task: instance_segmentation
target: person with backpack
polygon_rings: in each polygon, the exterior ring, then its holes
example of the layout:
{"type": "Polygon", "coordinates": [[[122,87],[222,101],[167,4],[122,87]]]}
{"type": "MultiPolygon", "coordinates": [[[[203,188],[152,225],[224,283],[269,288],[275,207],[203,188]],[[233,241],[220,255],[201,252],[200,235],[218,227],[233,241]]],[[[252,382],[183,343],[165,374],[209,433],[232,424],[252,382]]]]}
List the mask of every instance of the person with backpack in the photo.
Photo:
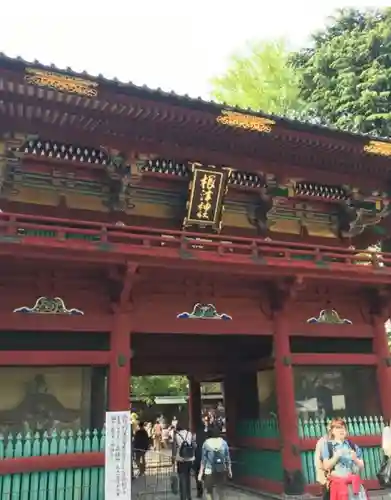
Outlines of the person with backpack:
{"type": "Polygon", "coordinates": [[[382,447],[384,454],[387,458],[391,458],[391,431],[390,422],[387,424],[385,424],[382,433],[382,447]]]}
{"type": "Polygon", "coordinates": [[[198,479],[201,466],[202,452],[203,445],[206,440],[210,437],[209,430],[209,426],[205,426],[205,421],[200,421],[198,428],[197,426],[196,435],[196,439],[195,460],[193,464],[193,467],[196,480],[197,498],[203,498],[203,481],[198,479]]]}
{"type": "Polygon", "coordinates": [[[334,500],[344,500],[348,499],[363,500],[367,500],[367,496],[361,481],[359,472],[364,466],[361,449],[347,438],[347,429],[344,420],[340,418],[336,418],[331,421],[328,440],[323,442],[323,448],[321,451],[321,458],[324,468],[328,473],[328,485],[330,492],[330,498],[334,500]]]}
{"type": "Polygon", "coordinates": [[[190,431],[183,428],[178,424],[177,425],[173,437],[172,456],[174,465],[176,464],[179,483],[180,500],[191,500],[191,474],[194,458],[195,460],[195,452],[196,446],[195,437],[190,431]]]}
{"type": "Polygon", "coordinates": [[[228,444],[220,435],[220,430],[216,426],[209,429],[209,436],[205,441],[202,448],[201,465],[198,477],[198,481],[204,480],[204,487],[206,491],[206,496],[207,500],[213,500],[214,490],[216,490],[219,500],[224,500],[224,489],[227,477],[232,478],[232,472],[231,461],[228,444]]]}
{"type": "Polygon", "coordinates": [[[329,439],[327,434],[319,439],[317,443],[315,448],[314,459],[314,463],[316,474],[316,480],[322,487],[322,494],[323,500],[330,500],[330,495],[328,487],[328,483],[327,479],[328,473],[324,468],[323,461],[321,457],[325,442],[326,444],[329,439]]]}
{"type": "Polygon", "coordinates": [[[385,423],[382,433],[382,449],[384,453],[384,457],[380,469],[377,474],[380,486],[385,489],[389,492],[391,488],[391,431],[390,422],[385,423]]]}

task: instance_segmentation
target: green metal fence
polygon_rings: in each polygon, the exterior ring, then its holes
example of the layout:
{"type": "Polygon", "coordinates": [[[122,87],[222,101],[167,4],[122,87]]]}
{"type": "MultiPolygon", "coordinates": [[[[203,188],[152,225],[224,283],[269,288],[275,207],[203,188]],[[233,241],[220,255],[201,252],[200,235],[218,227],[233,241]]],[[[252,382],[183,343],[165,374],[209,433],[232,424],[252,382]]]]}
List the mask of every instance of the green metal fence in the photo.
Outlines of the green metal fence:
{"type": "Polygon", "coordinates": [[[278,438],[279,434],[278,421],[276,417],[272,419],[252,420],[243,420],[238,423],[236,430],[236,435],[241,438],[278,438]]]}
{"type": "MultiPolygon", "coordinates": [[[[0,476],[0,500],[104,500],[104,471],[103,467],[90,468],[16,474],[0,476]]],[[[105,446],[105,440],[104,433],[100,433],[96,430],[92,431],[87,430],[83,432],[79,431],[75,435],[71,430],[70,432],[35,434],[0,436],[0,460],[5,458],[28,457],[102,451],[105,446]]]]}
{"type": "MultiPolygon", "coordinates": [[[[236,456],[237,468],[237,474],[244,476],[260,477],[272,480],[282,480],[281,451],[246,449],[237,450],[236,456]]],[[[242,438],[279,438],[279,431],[277,419],[269,419],[267,420],[244,420],[239,422],[237,428],[237,437],[242,438]]],[[[354,442],[354,436],[380,436],[384,425],[382,416],[375,416],[371,417],[349,417],[345,419],[349,434],[354,442]]],[[[327,434],[327,426],[330,420],[313,419],[305,420],[298,419],[298,431],[301,439],[317,439],[327,434]]],[[[363,447],[363,455],[365,467],[361,476],[365,479],[375,479],[383,457],[382,451],[379,446],[363,447]]],[[[314,465],[314,450],[301,452],[301,458],[303,475],[307,484],[312,484],[316,482],[316,473],[314,465]]]]}
{"type": "MultiPolygon", "coordinates": [[[[89,468],[15,474],[0,476],[0,500],[104,500],[104,467],[89,468]]],[[[105,445],[104,432],[87,430],[75,433],[70,432],[34,434],[0,436],[0,459],[9,458],[41,456],[104,451],[105,445]]],[[[261,478],[282,482],[283,471],[280,450],[263,450],[246,448],[237,450],[234,454],[235,469],[234,473],[236,477],[244,476],[261,478]]],[[[239,422],[236,436],[244,438],[279,438],[279,431],[277,419],[247,420],[239,422]]],[[[354,417],[346,419],[349,432],[354,442],[354,436],[380,436],[383,428],[382,417],[354,417]]],[[[372,446],[363,448],[365,467],[362,478],[375,480],[382,458],[382,453],[379,447],[372,446]]],[[[155,480],[153,493],[156,497],[157,486],[155,484],[159,478],[159,488],[168,491],[170,468],[163,472],[160,462],[159,467],[145,483],[138,486],[137,498],[145,497],[147,491],[151,490],[151,484],[155,480]]],[[[304,439],[316,439],[326,434],[327,422],[316,420],[298,421],[299,436],[304,439]]],[[[301,452],[303,474],[307,484],[315,483],[314,450],[301,452]]]]}
{"type": "MultiPolygon", "coordinates": [[[[362,436],[381,435],[384,425],[382,417],[375,416],[373,417],[347,417],[345,420],[349,434],[353,436],[362,436]]],[[[327,434],[327,426],[331,419],[323,420],[324,419],[304,420],[299,419],[298,424],[300,438],[319,438],[327,434]]]]}

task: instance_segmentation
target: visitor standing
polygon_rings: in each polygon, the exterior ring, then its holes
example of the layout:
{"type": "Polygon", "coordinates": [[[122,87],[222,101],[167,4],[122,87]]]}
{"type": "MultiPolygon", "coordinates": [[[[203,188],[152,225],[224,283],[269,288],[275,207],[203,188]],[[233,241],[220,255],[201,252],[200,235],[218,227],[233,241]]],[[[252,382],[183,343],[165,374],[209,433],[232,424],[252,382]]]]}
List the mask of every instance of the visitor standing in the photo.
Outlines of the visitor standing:
{"type": "Polygon", "coordinates": [[[162,424],[161,424],[159,419],[157,419],[154,426],[153,431],[153,447],[154,451],[160,452],[161,450],[162,430],[162,424]]]}
{"type": "Polygon", "coordinates": [[[206,492],[206,496],[207,500],[213,500],[214,490],[217,493],[219,500],[224,500],[225,494],[225,486],[227,478],[232,478],[232,472],[231,461],[228,444],[220,435],[219,429],[215,426],[210,428],[209,432],[209,436],[204,443],[202,448],[201,465],[198,477],[198,481],[204,480],[204,485],[206,492]]]}
{"type": "Polygon", "coordinates": [[[143,422],[140,422],[137,430],[134,435],[133,442],[133,446],[135,461],[137,467],[139,471],[139,475],[142,476],[145,474],[146,467],[146,463],[145,456],[149,448],[149,444],[150,442],[149,438],[148,433],[145,428],[143,422]]]}
{"type": "Polygon", "coordinates": [[[168,425],[164,425],[163,427],[162,425],[162,445],[163,449],[168,449],[169,447],[170,433],[170,429],[166,426],[168,425]]]}
{"type": "Polygon", "coordinates": [[[389,422],[388,424],[384,426],[382,433],[382,448],[385,456],[386,456],[391,459],[391,430],[389,422]]]}
{"type": "Polygon", "coordinates": [[[178,422],[173,436],[172,455],[173,462],[176,466],[179,480],[179,486],[180,500],[191,500],[191,472],[195,455],[196,443],[193,434],[188,430],[181,427],[178,422]]]}
{"type": "Polygon", "coordinates": [[[197,498],[202,498],[203,494],[203,481],[199,479],[199,474],[201,466],[202,452],[203,445],[206,440],[209,436],[209,425],[206,427],[204,422],[200,420],[199,426],[196,431],[195,442],[196,440],[195,458],[193,466],[196,480],[197,494],[197,498]]]}
{"type": "Polygon", "coordinates": [[[329,471],[328,479],[330,492],[330,497],[336,500],[367,500],[367,496],[361,481],[359,472],[364,466],[361,449],[348,439],[346,424],[342,418],[336,418],[331,421],[328,441],[324,443],[321,457],[325,470],[329,471]]]}
{"type": "Polygon", "coordinates": [[[322,487],[322,492],[323,500],[329,500],[330,496],[328,485],[328,471],[324,467],[322,457],[322,453],[325,445],[328,441],[328,435],[326,434],[320,438],[317,442],[315,449],[314,458],[314,462],[316,474],[316,480],[322,487]]]}

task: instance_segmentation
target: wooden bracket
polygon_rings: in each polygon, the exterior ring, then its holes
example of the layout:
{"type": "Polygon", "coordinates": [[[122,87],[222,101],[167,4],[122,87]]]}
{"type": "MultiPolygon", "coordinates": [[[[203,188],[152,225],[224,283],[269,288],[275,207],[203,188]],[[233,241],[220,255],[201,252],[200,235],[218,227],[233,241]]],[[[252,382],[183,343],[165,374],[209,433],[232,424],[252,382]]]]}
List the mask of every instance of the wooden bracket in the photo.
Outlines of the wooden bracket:
{"type": "Polygon", "coordinates": [[[123,278],[122,285],[122,290],[120,296],[118,305],[121,312],[124,312],[132,308],[131,294],[138,277],[138,274],[137,274],[139,266],[137,263],[132,262],[128,262],[123,278]]]}
{"type": "Polygon", "coordinates": [[[367,295],[366,299],[369,306],[369,312],[370,316],[378,316],[382,318],[386,321],[389,317],[389,313],[391,302],[391,287],[384,287],[375,289],[372,288],[367,290],[367,295]]]}
{"type": "Polygon", "coordinates": [[[279,312],[283,311],[295,300],[297,296],[299,291],[303,290],[304,286],[304,279],[302,275],[299,275],[280,281],[270,287],[270,291],[269,293],[271,309],[273,315],[279,312]]]}

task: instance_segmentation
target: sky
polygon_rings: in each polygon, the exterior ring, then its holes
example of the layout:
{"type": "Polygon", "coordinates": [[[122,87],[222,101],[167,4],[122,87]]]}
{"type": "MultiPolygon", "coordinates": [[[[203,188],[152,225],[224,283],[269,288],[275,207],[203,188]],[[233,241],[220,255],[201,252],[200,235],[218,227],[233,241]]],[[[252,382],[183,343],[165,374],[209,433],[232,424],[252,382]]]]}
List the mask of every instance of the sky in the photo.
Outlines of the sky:
{"type": "Polygon", "coordinates": [[[387,0],[378,0],[375,5],[359,0],[351,4],[336,0],[200,0],[107,0],[101,3],[97,0],[68,0],[64,2],[50,2],[46,0],[18,0],[14,3],[8,0],[2,10],[0,37],[0,50],[10,56],[20,56],[29,61],[38,60],[45,64],[54,64],[60,68],[70,67],[78,72],[84,70],[93,75],[102,74],[106,77],[147,86],[197,97],[209,98],[209,79],[222,73],[226,67],[230,54],[244,46],[247,41],[256,39],[267,40],[284,37],[296,48],[308,44],[309,33],[322,27],[334,9],[348,6],[361,7],[378,7],[387,5],[387,0]]]}

